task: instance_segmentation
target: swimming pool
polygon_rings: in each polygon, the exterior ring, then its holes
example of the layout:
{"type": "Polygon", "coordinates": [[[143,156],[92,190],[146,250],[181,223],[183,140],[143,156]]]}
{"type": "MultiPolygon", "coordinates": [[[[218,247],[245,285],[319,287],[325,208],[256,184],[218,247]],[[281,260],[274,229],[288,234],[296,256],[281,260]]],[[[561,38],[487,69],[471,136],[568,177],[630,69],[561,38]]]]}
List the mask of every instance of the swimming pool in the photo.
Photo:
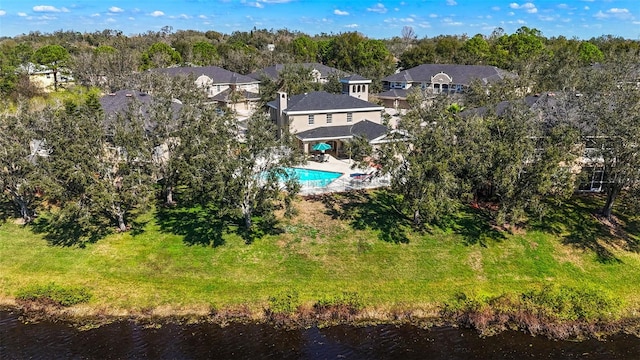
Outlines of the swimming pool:
{"type": "Polygon", "coordinates": [[[335,172],[298,168],[284,168],[288,175],[295,177],[299,180],[300,184],[304,187],[325,187],[338,178],[344,174],[339,172],[335,172]]]}

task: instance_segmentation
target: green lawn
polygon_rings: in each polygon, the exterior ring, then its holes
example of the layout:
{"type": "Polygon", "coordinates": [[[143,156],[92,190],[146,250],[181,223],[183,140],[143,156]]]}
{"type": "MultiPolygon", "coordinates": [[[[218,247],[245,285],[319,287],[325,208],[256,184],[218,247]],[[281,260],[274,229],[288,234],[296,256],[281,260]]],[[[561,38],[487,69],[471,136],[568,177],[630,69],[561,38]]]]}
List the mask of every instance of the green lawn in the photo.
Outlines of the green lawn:
{"type": "Polygon", "coordinates": [[[310,304],[319,299],[346,291],[357,292],[369,308],[431,308],[451,299],[457,292],[496,294],[507,292],[520,292],[547,284],[567,285],[602,290],[620,298],[628,311],[640,310],[640,257],[637,246],[637,219],[620,216],[629,232],[622,238],[610,235],[590,213],[597,208],[597,199],[577,198],[569,205],[557,210],[551,218],[512,233],[493,229],[481,213],[469,209],[443,226],[421,233],[412,232],[406,220],[396,215],[384,194],[374,193],[366,203],[358,195],[320,202],[300,201],[297,205],[301,213],[294,219],[280,222],[282,233],[267,235],[247,245],[237,234],[225,234],[215,242],[203,238],[212,233],[204,221],[182,228],[162,217],[150,219],[140,234],[115,234],[83,248],[51,246],[41,234],[35,234],[27,227],[8,222],[0,226],[0,297],[11,298],[25,287],[53,282],[62,286],[84,286],[94,294],[89,306],[96,309],[137,310],[167,307],[182,309],[195,309],[212,306],[222,308],[245,304],[256,311],[266,306],[269,296],[295,289],[303,302],[310,304]]]}

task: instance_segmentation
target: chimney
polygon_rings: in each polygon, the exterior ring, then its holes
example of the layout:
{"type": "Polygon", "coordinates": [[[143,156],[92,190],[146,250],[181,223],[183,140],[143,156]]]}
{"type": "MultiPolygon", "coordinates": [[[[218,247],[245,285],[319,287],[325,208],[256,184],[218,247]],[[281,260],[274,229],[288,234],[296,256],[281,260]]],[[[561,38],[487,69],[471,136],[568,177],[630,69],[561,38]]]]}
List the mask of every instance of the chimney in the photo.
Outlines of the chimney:
{"type": "Polygon", "coordinates": [[[286,92],[277,92],[277,98],[276,105],[277,103],[276,116],[276,125],[281,133],[287,125],[285,123],[285,116],[283,112],[287,109],[288,103],[288,96],[286,92]]]}

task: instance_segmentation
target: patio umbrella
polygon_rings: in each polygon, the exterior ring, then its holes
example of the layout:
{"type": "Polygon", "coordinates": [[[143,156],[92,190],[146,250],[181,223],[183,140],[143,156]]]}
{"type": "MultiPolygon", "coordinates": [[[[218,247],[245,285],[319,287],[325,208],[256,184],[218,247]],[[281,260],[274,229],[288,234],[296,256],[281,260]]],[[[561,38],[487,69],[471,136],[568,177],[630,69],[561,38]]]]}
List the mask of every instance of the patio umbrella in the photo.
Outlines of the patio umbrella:
{"type": "Polygon", "coordinates": [[[312,149],[315,151],[322,151],[324,154],[324,151],[329,150],[331,149],[331,145],[322,142],[314,145],[313,145],[312,149]]]}

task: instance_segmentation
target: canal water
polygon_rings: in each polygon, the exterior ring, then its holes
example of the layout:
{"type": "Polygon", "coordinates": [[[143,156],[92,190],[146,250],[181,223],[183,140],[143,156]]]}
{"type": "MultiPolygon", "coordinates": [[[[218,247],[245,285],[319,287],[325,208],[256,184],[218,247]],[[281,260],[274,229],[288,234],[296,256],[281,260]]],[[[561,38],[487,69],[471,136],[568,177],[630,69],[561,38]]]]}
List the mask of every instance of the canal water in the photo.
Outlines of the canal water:
{"type": "Polygon", "coordinates": [[[127,321],[119,322],[88,330],[79,330],[64,322],[42,322],[25,325],[14,312],[0,311],[0,359],[225,359],[520,359],[640,359],[640,339],[627,335],[617,335],[604,341],[590,340],[580,342],[554,341],[517,332],[504,332],[495,336],[482,338],[474,331],[449,327],[434,328],[427,330],[408,325],[404,326],[384,325],[364,327],[341,326],[295,330],[285,330],[262,324],[232,324],[224,327],[204,323],[188,325],[173,324],[151,327],[127,321]]]}

